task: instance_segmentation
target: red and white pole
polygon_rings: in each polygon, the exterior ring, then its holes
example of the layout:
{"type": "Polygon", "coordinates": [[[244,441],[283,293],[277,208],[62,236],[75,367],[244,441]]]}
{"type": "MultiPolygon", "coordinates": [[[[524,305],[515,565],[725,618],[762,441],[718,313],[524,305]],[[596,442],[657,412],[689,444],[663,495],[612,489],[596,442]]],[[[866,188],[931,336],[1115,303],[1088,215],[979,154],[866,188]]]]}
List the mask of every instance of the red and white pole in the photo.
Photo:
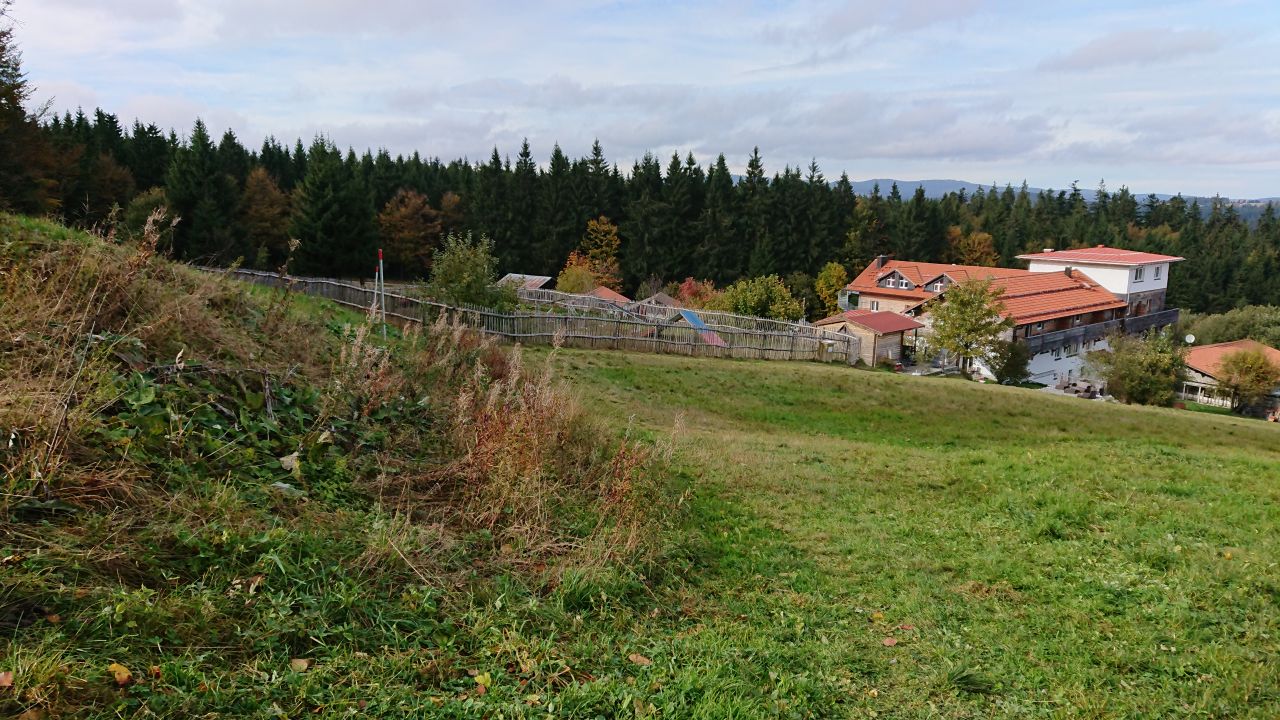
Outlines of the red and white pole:
{"type": "Polygon", "coordinates": [[[380,308],[381,312],[382,331],[384,342],[386,337],[385,286],[385,274],[382,248],[378,248],[378,270],[381,298],[380,308]]]}

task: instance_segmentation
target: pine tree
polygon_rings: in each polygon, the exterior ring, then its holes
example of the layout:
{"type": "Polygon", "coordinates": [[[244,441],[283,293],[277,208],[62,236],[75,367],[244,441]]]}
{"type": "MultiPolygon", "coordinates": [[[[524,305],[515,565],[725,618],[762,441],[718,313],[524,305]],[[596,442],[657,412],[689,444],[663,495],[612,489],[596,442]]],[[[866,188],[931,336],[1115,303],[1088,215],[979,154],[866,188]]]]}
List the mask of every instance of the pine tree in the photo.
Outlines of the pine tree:
{"type": "Polygon", "coordinates": [[[699,241],[693,260],[700,273],[709,276],[719,283],[731,282],[741,277],[746,268],[740,247],[736,224],[738,216],[737,197],[734,192],[733,180],[724,155],[720,154],[707,174],[703,206],[696,230],[699,241]]]}
{"type": "Polygon", "coordinates": [[[21,55],[15,43],[12,26],[8,19],[9,0],[0,0],[0,208],[38,214],[55,211],[59,202],[57,187],[57,161],[52,147],[39,127],[41,111],[29,113],[25,106],[33,91],[21,67],[21,55]]]}
{"type": "Polygon", "coordinates": [[[217,161],[220,172],[231,178],[236,184],[237,188],[242,188],[249,172],[251,163],[249,153],[241,144],[233,131],[227,129],[221,139],[217,149],[217,161]]]}
{"type": "Polygon", "coordinates": [[[175,229],[174,252],[178,258],[203,263],[224,263],[242,256],[244,250],[236,223],[239,199],[233,180],[221,171],[214,148],[203,121],[197,120],[188,143],[175,152],[167,176],[166,187],[170,216],[180,219],[175,229]]]}
{"type": "Polygon", "coordinates": [[[631,196],[626,206],[625,220],[621,227],[622,243],[622,265],[624,269],[624,283],[630,287],[635,287],[651,276],[666,280],[667,265],[662,255],[665,249],[664,238],[665,225],[670,212],[663,199],[663,181],[661,167],[656,157],[648,153],[633,166],[631,180],[631,196]]]}
{"type": "Polygon", "coordinates": [[[512,234],[518,241],[501,250],[502,264],[511,271],[536,275],[546,265],[537,261],[536,233],[541,180],[527,140],[523,142],[512,173],[504,216],[512,234]]]}
{"type": "Polygon", "coordinates": [[[163,186],[169,165],[172,149],[166,136],[155,124],[144,125],[136,120],[126,145],[124,162],[130,170],[138,188],[144,190],[163,186]]]}
{"type": "Polygon", "coordinates": [[[769,217],[770,189],[758,147],[755,147],[749,159],[744,180],[738,185],[739,205],[742,211],[740,233],[741,240],[740,256],[748,276],[760,276],[774,273],[779,265],[774,249],[769,217]]]}
{"type": "Polygon", "coordinates": [[[323,138],[317,138],[306,154],[307,173],[296,191],[290,227],[292,236],[301,242],[295,254],[295,268],[298,273],[344,277],[364,277],[370,275],[376,263],[376,239],[375,216],[370,193],[362,179],[357,176],[351,164],[345,163],[337,148],[323,138]]]}
{"type": "Polygon", "coordinates": [[[532,271],[541,274],[550,274],[562,263],[575,246],[582,227],[577,223],[570,163],[558,144],[554,146],[548,169],[539,179],[539,198],[537,220],[537,235],[539,251],[532,271]]]}

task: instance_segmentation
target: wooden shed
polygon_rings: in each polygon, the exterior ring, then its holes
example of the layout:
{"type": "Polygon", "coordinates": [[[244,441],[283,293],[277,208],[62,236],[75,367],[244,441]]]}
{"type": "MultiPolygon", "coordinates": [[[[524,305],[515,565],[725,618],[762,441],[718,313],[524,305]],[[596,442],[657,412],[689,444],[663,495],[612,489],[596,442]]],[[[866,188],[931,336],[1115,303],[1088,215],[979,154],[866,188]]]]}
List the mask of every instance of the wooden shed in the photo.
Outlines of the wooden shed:
{"type": "Polygon", "coordinates": [[[894,312],[854,309],[817,321],[813,325],[831,331],[857,336],[860,340],[859,358],[870,366],[883,358],[897,362],[902,358],[905,334],[923,328],[923,324],[909,317],[894,312]]]}

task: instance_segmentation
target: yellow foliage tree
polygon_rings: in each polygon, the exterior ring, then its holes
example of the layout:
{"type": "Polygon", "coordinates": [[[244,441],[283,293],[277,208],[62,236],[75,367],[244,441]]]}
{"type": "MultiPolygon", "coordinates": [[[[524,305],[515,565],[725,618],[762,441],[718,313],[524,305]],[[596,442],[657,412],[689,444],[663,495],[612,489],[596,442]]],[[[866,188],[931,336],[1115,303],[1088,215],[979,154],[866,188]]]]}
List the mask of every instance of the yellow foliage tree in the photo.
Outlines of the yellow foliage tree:
{"type": "MultiPolygon", "coordinates": [[[[594,274],[597,284],[617,291],[621,290],[620,268],[618,258],[620,242],[617,226],[604,216],[588,221],[585,234],[580,245],[580,253],[590,271],[594,274]]],[[[574,261],[571,255],[570,262],[574,261]]]]}
{"type": "Polygon", "coordinates": [[[847,272],[842,264],[834,262],[828,262],[820,271],[815,281],[814,290],[824,305],[823,309],[827,315],[833,315],[839,312],[838,300],[840,291],[849,283],[847,272]]]}
{"type": "Polygon", "coordinates": [[[976,230],[965,234],[959,226],[950,226],[947,231],[947,239],[954,262],[965,265],[995,267],[999,261],[999,256],[995,249],[992,236],[988,233],[976,230]]]}

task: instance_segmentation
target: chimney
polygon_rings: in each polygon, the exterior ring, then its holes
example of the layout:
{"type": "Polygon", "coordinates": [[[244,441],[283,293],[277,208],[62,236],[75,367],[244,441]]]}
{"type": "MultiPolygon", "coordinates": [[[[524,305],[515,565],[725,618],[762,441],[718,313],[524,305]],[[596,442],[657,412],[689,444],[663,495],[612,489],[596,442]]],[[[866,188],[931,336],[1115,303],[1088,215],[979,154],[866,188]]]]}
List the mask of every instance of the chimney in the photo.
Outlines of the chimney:
{"type": "Polygon", "coordinates": [[[879,255],[876,259],[876,268],[883,268],[886,263],[888,259],[888,255],[879,255]]]}
{"type": "Polygon", "coordinates": [[[1069,278],[1073,277],[1072,276],[1072,267],[1070,266],[1065,266],[1064,269],[1064,274],[1069,278]]]}

